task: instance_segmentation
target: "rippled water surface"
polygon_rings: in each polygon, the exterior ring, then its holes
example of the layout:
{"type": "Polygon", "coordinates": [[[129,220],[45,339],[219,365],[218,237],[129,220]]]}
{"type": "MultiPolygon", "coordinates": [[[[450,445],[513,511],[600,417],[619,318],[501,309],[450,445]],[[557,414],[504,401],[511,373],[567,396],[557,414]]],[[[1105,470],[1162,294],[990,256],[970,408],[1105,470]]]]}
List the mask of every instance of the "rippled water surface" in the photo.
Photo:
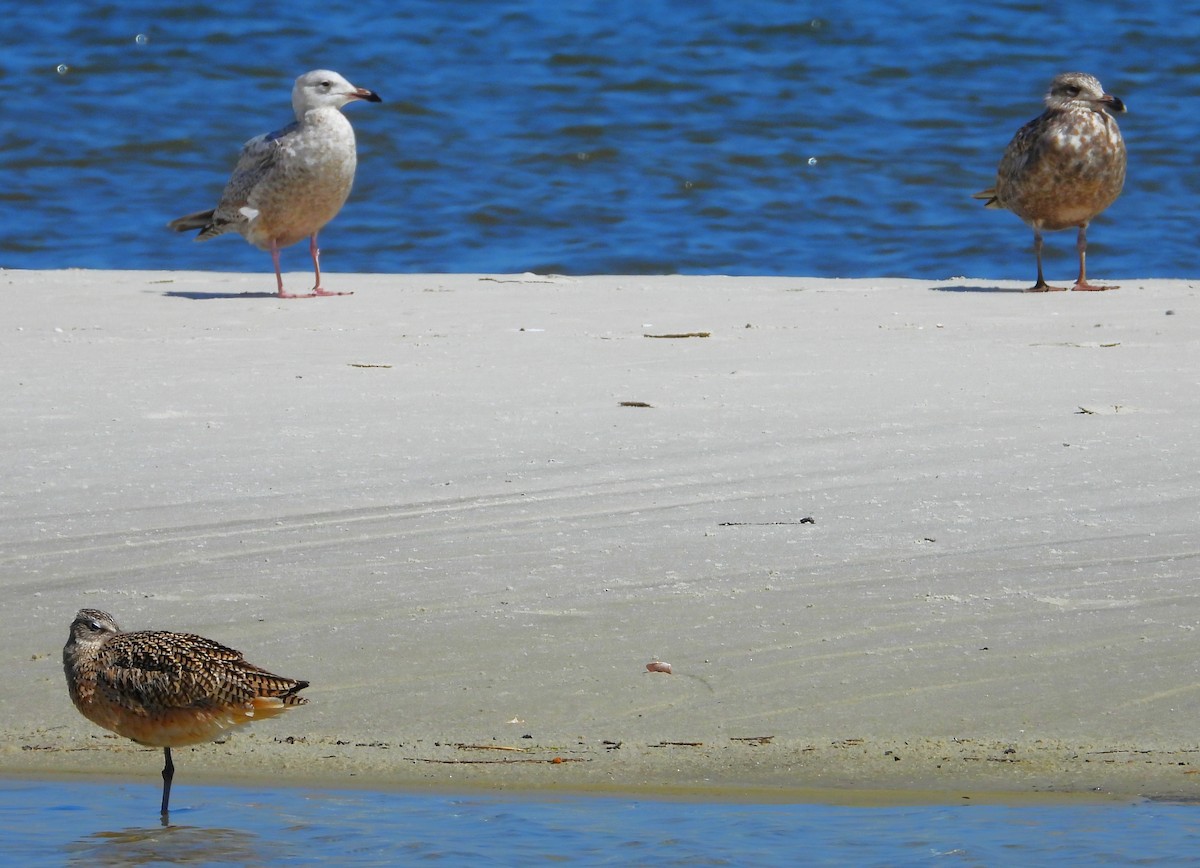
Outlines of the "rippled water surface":
{"type": "MultiPolygon", "coordinates": [[[[1012,214],[984,210],[968,194],[991,185],[998,156],[1016,128],[1039,112],[1046,82],[1065,68],[1092,71],[1130,107],[1120,121],[1131,152],[1126,193],[1091,229],[1090,272],[1100,278],[1189,276],[1194,273],[1199,17],[1160,0],[1096,3],[842,2],[659,0],[559,3],[447,0],[201,4],[136,0],[112,4],[65,0],[50,14],[6,15],[0,69],[6,94],[2,128],[0,266],[270,270],[269,257],[232,236],[198,244],[163,228],[169,218],[214,204],[243,140],[289,122],[291,80],[307,68],[329,67],[382,94],[386,103],[349,108],[361,145],[358,183],[349,205],[321,237],[329,271],[660,272],[1030,279],[1033,268],[1030,232],[1012,214]]],[[[1048,242],[1048,277],[1073,278],[1073,233],[1057,233],[1048,242]]],[[[301,245],[284,252],[285,270],[305,270],[308,254],[301,245]]]]}
{"type": "Polygon", "coordinates": [[[805,804],[722,804],[607,797],[414,794],[360,791],[264,790],[179,785],[169,828],[162,828],[157,819],[158,789],[152,785],[0,781],[0,842],[7,862],[24,866],[166,864],[308,865],[484,864],[681,865],[1059,865],[1195,865],[1200,847],[1200,817],[1194,805],[1155,803],[1074,803],[1007,806],[968,804],[868,808],[805,804]]]}

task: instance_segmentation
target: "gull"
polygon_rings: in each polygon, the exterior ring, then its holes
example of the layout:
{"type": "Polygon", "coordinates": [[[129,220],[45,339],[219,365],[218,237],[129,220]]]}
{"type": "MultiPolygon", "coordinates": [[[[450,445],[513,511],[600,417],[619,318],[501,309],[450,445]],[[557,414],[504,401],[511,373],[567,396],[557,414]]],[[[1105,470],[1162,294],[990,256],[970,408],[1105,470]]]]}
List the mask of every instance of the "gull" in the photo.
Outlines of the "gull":
{"type": "Polygon", "coordinates": [[[110,614],[96,609],[81,609],[75,617],[62,655],[70,698],[83,716],[100,726],[143,745],[163,748],[165,757],[161,813],[165,825],[174,770],[170,748],[213,741],[227,731],[307,703],[298,693],[310,683],[275,675],[246,661],[242,653],[197,635],[163,631],[122,632],[110,614]]]}
{"type": "Polygon", "coordinates": [[[376,93],[353,85],[338,73],[328,70],[313,70],[296,78],[291,97],[296,121],[278,130],[248,140],[215,209],[185,215],[167,223],[175,231],[199,230],[197,241],[236,231],[250,243],[272,254],[279,298],[293,298],[351,294],[330,292],[322,288],[317,233],[340,211],[350,192],[356,168],[356,146],[353,128],[340,110],[351,101],[382,102],[376,93]],[[284,291],[279,250],[308,237],[316,282],[310,293],[295,296],[284,291]]]}
{"type": "Polygon", "coordinates": [[[1089,222],[1114,202],[1123,188],[1126,168],[1126,149],[1113,113],[1127,110],[1121,99],[1106,93],[1095,76],[1079,72],[1060,73],[1051,82],[1044,99],[1046,111],[1017,130],[999,164],[995,187],[975,194],[973,198],[986,199],[986,207],[1011,210],[1033,229],[1038,281],[1028,291],[1059,291],[1066,288],[1047,285],[1042,272],[1042,232],[1078,227],[1077,244],[1079,271],[1074,291],[1102,291],[1119,287],[1090,285],[1086,277],[1086,232],[1089,222]]]}

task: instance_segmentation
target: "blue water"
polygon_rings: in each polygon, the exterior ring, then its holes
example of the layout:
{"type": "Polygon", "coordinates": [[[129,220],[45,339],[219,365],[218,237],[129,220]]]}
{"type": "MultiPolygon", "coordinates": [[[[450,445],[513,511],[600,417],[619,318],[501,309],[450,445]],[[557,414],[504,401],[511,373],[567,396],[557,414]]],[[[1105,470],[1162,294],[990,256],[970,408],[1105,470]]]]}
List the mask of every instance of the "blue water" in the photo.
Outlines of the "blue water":
{"type": "MultiPolygon", "coordinates": [[[[0,78],[5,94],[0,137],[0,266],[243,270],[269,272],[269,257],[233,236],[199,244],[163,228],[168,218],[214,205],[243,140],[290,121],[290,83],[299,72],[322,65],[382,94],[385,104],[349,107],[361,143],[358,185],[347,208],[321,235],[327,270],[358,272],[484,271],[789,274],[795,275],[1032,278],[1031,234],[1012,214],[983,210],[968,194],[991,185],[1000,153],[1017,127],[1041,111],[1041,95],[1053,74],[1070,68],[1091,71],[1130,107],[1120,120],[1131,154],[1124,196],[1092,226],[1089,270],[1097,278],[1193,276],[1196,208],[1200,19],[1173,2],[854,2],[778,0],[613,0],[567,3],[440,0],[204,4],[139,0],[111,4],[63,0],[50,15],[4,0],[0,78]]],[[[1048,241],[1048,276],[1060,281],[1074,277],[1074,233],[1059,233],[1048,241]]],[[[307,270],[307,253],[301,245],[284,252],[285,270],[307,270]]]]}
{"type": "Polygon", "coordinates": [[[1200,815],[1195,806],[1147,801],[1020,806],[958,804],[891,807],[848,807],[818,804],[718,804],[609,797],[416,794],[362,791],[265,790],[189,786],[179,787],[169,829],[158,824],[156,787],[110,783],[0,782],[0,843],[6,862],[23,866],[165,864],[310,865],[390,865],[420,862],[481,865],[577,864],[582,865],[803,865],[859,866],[956,865],[1175,865],[1200,863],[1200,815]]]}

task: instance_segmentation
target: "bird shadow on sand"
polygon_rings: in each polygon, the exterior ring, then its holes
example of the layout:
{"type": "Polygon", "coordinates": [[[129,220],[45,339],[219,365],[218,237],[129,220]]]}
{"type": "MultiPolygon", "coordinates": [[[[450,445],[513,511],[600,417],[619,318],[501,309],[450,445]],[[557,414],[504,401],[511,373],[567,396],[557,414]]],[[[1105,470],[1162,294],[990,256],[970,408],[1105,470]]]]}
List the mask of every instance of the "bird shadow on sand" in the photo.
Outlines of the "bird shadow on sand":
{"type": "Polygon", "coordinates": [[[278,298],[277,294],[269,292],[212,292],[190,291],[168,291],[162,294],[167,297],[181,298],[191,300],[238,299],[271,298],[278,298]]]}
{"type": "Polygon", "coordinates": [[[1027,291],[1021,288],[977,285],[952,285],[931,286],[931,291],[962,293],[1015,293],[1022,294],[1027,291]]]}

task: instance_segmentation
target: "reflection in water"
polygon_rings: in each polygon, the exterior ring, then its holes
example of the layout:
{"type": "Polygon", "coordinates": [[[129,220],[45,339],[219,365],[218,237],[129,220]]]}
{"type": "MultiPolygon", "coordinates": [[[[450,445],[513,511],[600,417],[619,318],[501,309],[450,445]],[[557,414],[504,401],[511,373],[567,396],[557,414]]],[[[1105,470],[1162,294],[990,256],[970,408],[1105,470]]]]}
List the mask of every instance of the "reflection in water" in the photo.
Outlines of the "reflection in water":
{"type": "Polygon", "coordinates": [[[263,853],[270,853],[271,862],[286,857],[275,847],[265,848],[257,835],[243,830],[224,828],[208,828],[186,825],[157,825],[150,827],[132,827],[114,831],[96,831],[64,846],[68,865],[104,866],[190,863],[194,864],[227,863],[250,865],[264,864],[263,853]]]}

